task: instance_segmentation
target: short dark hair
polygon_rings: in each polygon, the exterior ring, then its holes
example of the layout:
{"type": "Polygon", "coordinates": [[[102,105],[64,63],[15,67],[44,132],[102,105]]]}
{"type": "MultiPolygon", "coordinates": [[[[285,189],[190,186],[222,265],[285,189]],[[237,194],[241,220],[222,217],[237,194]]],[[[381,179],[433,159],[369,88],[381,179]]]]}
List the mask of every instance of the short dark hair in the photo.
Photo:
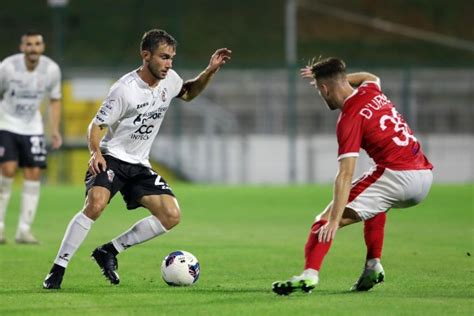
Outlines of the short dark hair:
{"type": "Polygon", "coordinates": [[[334,57],[329,57],[324,59],[315,61],[315,58],[310,64],[311,70],[315,79],[318,80],[326,79],[330,79],[341,75],[345,75],[346,66],[345,62],[341,59],[334,57]]]}
{"type": "Polygon", "coordinates": [[[29,30],[28,30],[22,34],[22,38],[24,36],[43,36],[43,34],[36,30],[32,29],[31,29],[29,30]]]}
{"type": "Polygon", "coordinates": [[[145,32],[143,36],[141,41],[140,46],[141,51],[146,50],[152,53],[161,45],[159,44],[165,44],[176,48],[177,42],[172,36],[165,31],[160,29],[152,29],[146,32],[145,32]]]}

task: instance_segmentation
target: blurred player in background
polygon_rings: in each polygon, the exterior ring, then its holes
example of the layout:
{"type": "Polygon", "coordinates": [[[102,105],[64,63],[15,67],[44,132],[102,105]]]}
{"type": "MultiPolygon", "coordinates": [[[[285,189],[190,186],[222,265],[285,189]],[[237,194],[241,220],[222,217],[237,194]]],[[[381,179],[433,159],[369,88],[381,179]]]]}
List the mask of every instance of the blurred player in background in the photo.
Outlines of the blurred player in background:
{"type": "Polygon", "coordinates": [[[104,275],[112,284],[117,284],[121,281],[116,271],[118,266],[116,255],[126,249],[144,242],[167,232],[180,222],[180,207],[171,189],[163,178],[151,168],[148,158],[151,146],[156,137],[163,119],[172,99],[177,97],[189,102],[202,92],[213,76],[231,57],[231,51],[225,48],[218,49],[211,57],[209,64],[196,78],[184,82],[172,68],[172,63],[176,53],[176,40],[163,30],[154,29],[144,33],[140,47],[143,66],[125,75],[114,84],[88,129],[88,142],[91,155],[85,181],[87,197],[83,209],[73,217],[68,226],[54,264],[42,286],[47,289],[59,289],[67,266],[71,258],[86,237],[93,223],[101,214],[114,194],[120,191],[129,210],[144,206],[150,211],[151,215],[135,223],[131,228],[108,243],[96,248],[92,254],[104,275]],[[101,139],[101,131],[107,127],[107,134],[101,139]]]}
{"type": "Polygon", "coordinates": [[[6,58],[0,65],[0,214],[0,243],[5,243],[5,217],[8,204],[10,199],[15,172],[18,167],[23,168],[23,174],[24,178],[19,221],[15,239],[17,243],[33,244],[38,242],[30,230],[36,213],[40,192],[40,183],[41,169],[46,168],[46,150],[42,118],[39,108],[44,97],[48,95],[50,102],[50,116],[52,149],[61,147],[62,140],[59,130],[60,121],[61,75],[59,66],[51,59],[42,55],[45,49],[43,37],[39,32],[30,31],[21,36],[20,53],[6,58]]]}
{"type": "Polygon", "coordinates": [[[341,113],[337,123],[336,131],[339,148],[338,153],[339,168],[334,184],[333,199],[322,213],[316,217],[305,246],[305,267],[303,273],[288,280],[273,282],[273,291],[280,295],[287,295],[296,290],[310,291],[319,283],[319,273],[322,262],[329,249],[338,229],[360,221],[364,221],[364,235],[367,248],[366,262],[362,274],[351,290],[356,291],[366,291],[384,280],[384,271],[380,261],[382,252],[386,212],[392,208],[404,208],[413,206],[419,203],[428,195],[432,182],[432,166],[425,156],[418,141],[402,117],[381,90],[380,79],[374,75],[367,73],[346,74],[344,61],[336,58],[329,58],[313,63],[301,71],[302,78],[312,78],[311,83],[318,91],[330,110],[340,109],[341,113]],[[375,162],[375,167],[351,184],[360,148],[364,149],[375,162]]]}

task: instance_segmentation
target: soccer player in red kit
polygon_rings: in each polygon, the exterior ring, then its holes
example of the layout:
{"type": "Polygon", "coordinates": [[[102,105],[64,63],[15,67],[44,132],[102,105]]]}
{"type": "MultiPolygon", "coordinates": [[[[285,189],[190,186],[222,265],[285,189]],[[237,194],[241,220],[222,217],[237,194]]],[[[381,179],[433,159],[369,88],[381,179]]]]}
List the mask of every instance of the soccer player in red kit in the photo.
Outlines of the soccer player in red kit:
{"type": "Polygon", "coordinates": [[[337,123],[336,131],[339,148],[338,153],[339,168],[334,184],[333,199],[322,213],[317,216],[312,226],[305,248],[305,267],[303,273],[286,281],[273,282],[273,291],[280,295],[288,295],[297,289],[308,293],[319,283],[319,273],[323,260],[329,249],[338,229],[360,221],[364,221],[364,235],[367,248],[366,262],[362,274],[351,290],[358,291],[366,291],[384,280],[384,271],[380,261],[382,251],[386,213],[390,208],[406,208],[418,204],[428,195],[432,182],[432,166],[425,156],[417,139],[405,121],[388,98],[382,93],[379,78],[366,72],[346,74],[344,60],[332,57],[314,63],[301,70],[302,78],[312,78],[311,85],[315,86],[330,110],[341,110],[337,123]],[[375,162],[375,166],[360,178],[351,182],[360,148],[364,149],[375,162]]]}

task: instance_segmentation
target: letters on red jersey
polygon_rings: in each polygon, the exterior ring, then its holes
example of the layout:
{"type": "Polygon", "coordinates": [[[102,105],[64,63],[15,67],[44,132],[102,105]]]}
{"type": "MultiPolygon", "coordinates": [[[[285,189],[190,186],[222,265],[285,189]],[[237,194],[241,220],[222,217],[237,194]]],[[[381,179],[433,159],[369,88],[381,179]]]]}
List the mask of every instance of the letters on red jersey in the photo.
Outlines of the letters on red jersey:
{"type": "Polygon", "coordinates": [[[339,146],[338,155],[338,160],[347,157],[358,157],[360,148],[365,150],[378,166],[395,170],[409,170],[432,169],[433,167],[424,154],[420,144],[403,118],[397,111],[392,103],[381,91],[379,83],[366,81],[344,101],[344,106],[337,123],[337,137],[339,146]]]}

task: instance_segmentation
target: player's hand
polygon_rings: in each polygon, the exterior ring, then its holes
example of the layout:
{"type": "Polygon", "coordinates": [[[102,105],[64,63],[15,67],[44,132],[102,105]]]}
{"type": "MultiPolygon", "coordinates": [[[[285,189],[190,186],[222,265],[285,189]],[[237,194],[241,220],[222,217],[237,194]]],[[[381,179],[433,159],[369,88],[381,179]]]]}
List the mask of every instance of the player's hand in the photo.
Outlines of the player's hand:
{"type": "Polygon", "coordinates": [[[216,51],[211,57],[208,69],[212,71],[216,71],[224,64],[231,59],[231,55],[232,51],[226,48],[221,48],[217,50],[216,51]]]}
{"type": "Polygon", "coordinates": [[[61,134],[57,131],[56,132],[52,132],[51,136],[52,144],[52,149],[57,149],[61,147],[62,143],[62,138],[61,134]]]}
{"type": "Polygon", "coordinates": [[[300,70],[300,74],[302,78],[307,79],[311,79],[310,84],[313,86],[317,85],[315,80],[310,66],[306,66],[305,68],[301,68],[300,70]]]}
{"type": "Polygon", "coordinates": [[[94,152],[91,157],[89,161],[89,170],[93,175],[97,175],[98,173],[105,172],[107,167],[106,165],[106,161],[105,160],[100,152],[94,152]]]}
{"type": "Polygon", "coordinates": [[[314,233],[318,233],[318,241],[324,243],[330,242],[330,241],[334,239],[337,231],[339,227],[339,224],[335,222],[331,221],[329,221],[314,233]]]}

